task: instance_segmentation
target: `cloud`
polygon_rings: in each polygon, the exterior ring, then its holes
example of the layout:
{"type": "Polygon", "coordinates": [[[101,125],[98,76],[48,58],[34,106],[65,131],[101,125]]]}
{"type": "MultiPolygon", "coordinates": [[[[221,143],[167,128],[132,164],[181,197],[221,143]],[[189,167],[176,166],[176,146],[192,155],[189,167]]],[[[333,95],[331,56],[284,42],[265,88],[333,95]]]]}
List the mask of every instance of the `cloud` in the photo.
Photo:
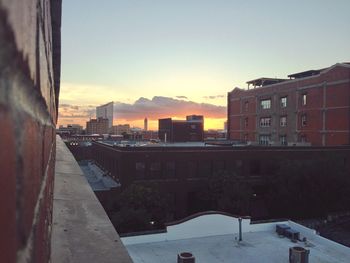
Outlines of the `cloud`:
{"type": "Polygon", "coordinates": [[[176,98],[181,99],[186,99],[187,101],[188,97],[184,96],[176,96],[176,98]]]}
{"type": "Polygon", "coordinates": [[[84,118],[87,120],[91,117],[95,117],[95,106],[91,105],[83,106],[85,105],[78,105],[64,104],[60,104],[59,107],[59,118],[64,118],[77,119],[84,118]]]}
{"type": "Polygon", "coordinates": [[[208,99],[212,99],[223,98],[226,96],[224,95],[217,95],[213,96],[205,96],[202,98],[208,99]]]}
{"type": "Polygon", "coordinates": [[[168,97],[156,96],[151,99],[152,100],[142,97],[140,98],[132,104],[117,102],[115,102],[114,107],[115,118],[120,118],[128,120],[134,120],[141,119],[147,117],[151,119],[155,119],[169,117],[184,117],[190,114],[199,114],[203,115],[208,118],[226,118],[226,107],[207,103],[198,103],[191,101],[186,101],[172,98],[168,97]]]}

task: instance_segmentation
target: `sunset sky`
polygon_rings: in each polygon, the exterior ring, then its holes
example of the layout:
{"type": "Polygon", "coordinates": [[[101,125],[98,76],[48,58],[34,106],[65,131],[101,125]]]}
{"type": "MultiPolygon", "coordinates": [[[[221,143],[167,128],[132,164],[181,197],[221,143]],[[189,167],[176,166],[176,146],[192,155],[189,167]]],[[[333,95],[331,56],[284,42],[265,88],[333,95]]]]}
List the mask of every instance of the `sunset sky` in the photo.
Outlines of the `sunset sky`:
{"type": "Polygon", "coordinates": [[[150,128],[157,129],[157,119],[163,117],[185,118],[187,114],[201,114],[205,116],[205,128],[216,128],[221,129],[226,118],[226,94],[237,86],[245,89],[246,81],[261,77],[272,77],[285,78],[288,74],[330,66],[338,62],[350,61],[350,1],[346,0],[325,1],[321,0],[296,1],[226,0],[137,0],[71,0],[63,2],[62,41],[62,68],[59,115],[58,125],[76,123],[84,125],[90,117],[95,117],[95,107],[111,101],[115,101],[115,115],[114,124],[129,123],[133,126],[143,127],[143,118],[148,117],[150,128]]]}

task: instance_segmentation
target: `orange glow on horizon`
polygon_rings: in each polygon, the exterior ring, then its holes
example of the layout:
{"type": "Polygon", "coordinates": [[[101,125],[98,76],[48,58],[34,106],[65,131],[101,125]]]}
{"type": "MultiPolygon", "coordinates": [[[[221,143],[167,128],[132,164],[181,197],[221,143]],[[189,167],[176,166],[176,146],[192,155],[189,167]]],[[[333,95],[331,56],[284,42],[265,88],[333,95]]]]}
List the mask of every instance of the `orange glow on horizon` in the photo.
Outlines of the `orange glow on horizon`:
{"type": "MultiPolygon", "coordinates": [[[[224,128],[224,123],[226,120],[226,118],[205,118],[204,123],[204,130],[213,129],[223,130],[224,128]]],[[[144,119],[130,121],[123,119],[114,119],[113,124],[113,125],[124,124],[129,124],[131,128],[132,127],[136,127],[141,128],[143,129],[144,125],[144,119]]],[[[86,125],[86,122],[90,120],[88,119],[82,119],[78,118],[72,119],[63,118],[58,120],[58,127],[59,125],[63,125],[65,126],[69,124],[78,124],[84,127],[85,129],[86,125]]],[[[148,129],[151,130],[158,130],[158,119],[156,120],[148,119],[148,129]]],[[[177,120],[182,120],[185,118],[176,117],[172,117],[172,119],[177,120]]]]}

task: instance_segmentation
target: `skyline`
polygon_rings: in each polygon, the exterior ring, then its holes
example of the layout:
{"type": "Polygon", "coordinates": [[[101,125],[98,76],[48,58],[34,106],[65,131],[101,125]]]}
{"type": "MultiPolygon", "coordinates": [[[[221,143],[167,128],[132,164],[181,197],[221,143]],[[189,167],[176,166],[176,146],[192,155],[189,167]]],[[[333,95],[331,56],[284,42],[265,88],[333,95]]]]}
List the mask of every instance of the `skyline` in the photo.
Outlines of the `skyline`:
{"type": "MultiPolygon", "coordinates": [[[[290,74],[306,70],[324,68],[339,62],[350,61],[350,53],[348,28],[350,21],[346,11],[350,9],[349,1],[316,1],[285,3],[278,1],[252,1],[248,2],[234,1],[220,1],[214,3],[210,1],[154,1],[150,2],[128,1],[104,1],[103,5],[93,1],[76,1],[63,2],[62,47],[62,77],[59,124],[78,123],[85,124],[91,114],[91,108],[112,100],[119,104],[135,105],[143,98],[152,102],[154,97],[160,97],[197,103],[197,108],[202,104],[212,104],[211,108],[226,107],[226,94],[236,86],[246,88],[245,82],[260,77],[270,77],[285,78],[290,74]],[[79,12],[79,19],[75,16],[79,12]]],[[[116,124],[129,123],[135,126],[142,126],[143,118],[148,117],[150,129],[155,129],[154,125],[157,121],[143,114],[139,120],[122,118],[123,112],[116,112],[116,124]]],[[[187,114],[201,114],[209,117],[210,111],[180,113],[168,107],[164,113],[167,117],[183,118],[187,114]]],[[[207,128],[222,128],[226,113],[206,121],[207,128]]]]}

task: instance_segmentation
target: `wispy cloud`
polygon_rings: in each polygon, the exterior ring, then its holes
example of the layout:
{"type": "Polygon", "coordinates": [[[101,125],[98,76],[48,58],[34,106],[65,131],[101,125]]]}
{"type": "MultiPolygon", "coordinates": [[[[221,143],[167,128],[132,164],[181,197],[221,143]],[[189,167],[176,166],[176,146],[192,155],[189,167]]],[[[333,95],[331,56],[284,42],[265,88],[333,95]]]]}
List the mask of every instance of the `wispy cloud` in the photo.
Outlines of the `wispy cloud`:
{"type": "Polygon", "coordinates": [[[209,99],[214,99],[223,98],[226,96],[224,95],[214,95],[210,96],[205,96],[202,98],[209,99]]]}
{"type": "Polygon", "coordinates": [[[176,98],[181,99],[186,99],[187,101],[188,97],[186,96],[176,96],[176,98]]]}

